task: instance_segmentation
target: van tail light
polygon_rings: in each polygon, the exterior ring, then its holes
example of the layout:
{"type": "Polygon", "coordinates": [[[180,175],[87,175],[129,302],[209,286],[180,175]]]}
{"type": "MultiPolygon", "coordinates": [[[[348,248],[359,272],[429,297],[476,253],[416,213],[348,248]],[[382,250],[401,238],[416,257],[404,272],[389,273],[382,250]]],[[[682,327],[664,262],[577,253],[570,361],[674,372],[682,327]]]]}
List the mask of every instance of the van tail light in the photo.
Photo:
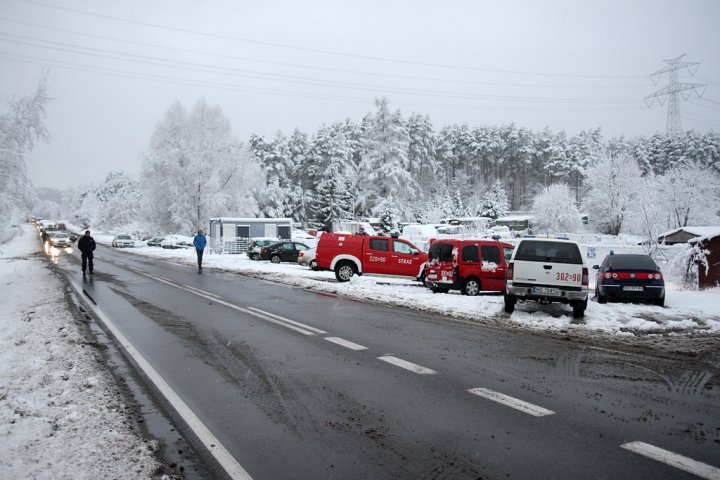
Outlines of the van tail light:
{"type": "Polygon", "coordinates": [[[582,286],[588,286],[589,280],[588,268],[584,267],[583,266],[582,275],[582,286]]]}
{"type": "Polygon", "coordinates": [[[511,280],[513,280],[513,263],[509,263],[507,268],[506,271],[506,281],[511,280]]]}

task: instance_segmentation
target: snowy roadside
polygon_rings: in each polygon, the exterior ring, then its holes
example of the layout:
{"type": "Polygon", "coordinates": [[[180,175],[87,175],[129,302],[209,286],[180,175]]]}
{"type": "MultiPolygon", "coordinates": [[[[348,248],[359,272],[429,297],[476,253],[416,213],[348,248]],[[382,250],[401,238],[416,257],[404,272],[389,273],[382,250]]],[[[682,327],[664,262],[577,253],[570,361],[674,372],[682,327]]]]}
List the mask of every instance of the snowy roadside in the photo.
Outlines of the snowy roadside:
{"type": "Polygon", "coordinates": [[[143,437],[112,377],[102,362],[102,355],[95,347],[86,330],[68,309],[63,282],[52,273],[38,252],[37,236],[32,226],[24,225],[23,234],[0,246],[0,345],[0,479],[91,479],[104,478],[121,479],[160,478],[161,465],[156,458],[157,443],[143,437]]]}
{"type": "MultiPolygon", "coordinates": [[[[251,260],[245,255],[222,255],[206,253],[203,262],[204,266],[278,282],[312,290],[391,305],[400,306],[478,323],[553,331],[571,331],[579,334],[600,333],[617,337],[631,337],[650,334],[720,334],[720,289],[699,292],[678,290],[671,284],[667,284],[666,308],[645,304],[610,303],[602,304],[590,301],[583,323],[574,323],[569,307],[557,304],[543,307],[534,303],[519,304],[514,314],[509,316],[503,312],[503,301],[500,295],[463,296],[458,293],[434,294],[417,282],[407,279],[367,276],[355,277],[348,283],[336,282],[333,272],[315,272],[295,264],[276,264],[251,260]]],[[[167,250],[155,247],[143,246],[121,250],[127,253],[168,260],[189,265],[196,265],[194,249],[167,250]]]]}

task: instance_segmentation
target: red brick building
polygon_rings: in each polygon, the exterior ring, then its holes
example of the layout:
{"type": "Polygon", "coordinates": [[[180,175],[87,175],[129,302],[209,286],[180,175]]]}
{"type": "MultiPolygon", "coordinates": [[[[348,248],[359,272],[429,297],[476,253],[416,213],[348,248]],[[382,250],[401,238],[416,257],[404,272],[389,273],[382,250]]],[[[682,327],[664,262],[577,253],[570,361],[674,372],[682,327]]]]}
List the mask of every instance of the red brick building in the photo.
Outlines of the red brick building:
{"type": "Polygon", "coordinates": [[[699,261],[696,261],[698,268],[698,285],[700,289],[718,287],[720,287],[720,230],[713,234],[707,235],[690,240],[688,243],[695,245],[696,244],[703,250],[707,250],[706,258],[708,267],[706,272],[706,266],[699,261]]]}

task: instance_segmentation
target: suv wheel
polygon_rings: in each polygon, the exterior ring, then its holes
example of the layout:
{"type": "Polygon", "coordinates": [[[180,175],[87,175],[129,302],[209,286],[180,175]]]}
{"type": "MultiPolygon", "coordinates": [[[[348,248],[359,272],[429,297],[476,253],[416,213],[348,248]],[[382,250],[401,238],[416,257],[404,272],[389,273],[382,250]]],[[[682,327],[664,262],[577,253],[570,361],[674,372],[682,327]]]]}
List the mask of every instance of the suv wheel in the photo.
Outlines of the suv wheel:
{"type": "Polygon", "coordinates": [[[350,280],[354,276],[355,272],[355,268],[352,263],[347,261],[343,261],[336,265],[335,272],[336,279],[340,282],[346,282],[350,280]]]}
{"type": "Polygon", "coordinates": [[[461,291],[462,295],[475,296],[479,294],[481,288],[479,280],[475,278],[468,278],[463,284],[461,291]]]}
{"type": "Polygon", "coordinates": [[[516,301],[517,301],[515,297],[511,295],[505,293],[504,298],[504,311],[507,313],[511,314],[514,312],[516,301]]]}
{"type": "Polygon", "coordinates": [[[273,255],[270,259],[271,262],[275,264],[279,264],[281,261],[281,259],[279,255],[273,255]]]}
{"type": "Polygon", "coordinates": [[[577,302],[572,305],[573,311],[573,317],[576,318],[582,318],[584,317],[584,313],[587,307],[587,300],[583,301],[581,301],[577,302]]]}
{"type": "Polygon", "coordinates": [[[259,254],[255,253],[252,253],[250,259],[256,261],[260,259],[260,258],[259,254]]]}

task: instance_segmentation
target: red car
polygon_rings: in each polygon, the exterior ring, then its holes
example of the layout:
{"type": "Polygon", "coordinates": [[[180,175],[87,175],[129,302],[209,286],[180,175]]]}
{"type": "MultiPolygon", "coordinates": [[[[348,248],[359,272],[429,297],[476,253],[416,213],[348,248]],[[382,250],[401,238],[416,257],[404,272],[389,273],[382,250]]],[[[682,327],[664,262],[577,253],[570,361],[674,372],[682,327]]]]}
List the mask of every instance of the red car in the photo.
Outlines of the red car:
{"type": "Polygon", "coordinates": [[[446,293],[450,290],[460,290],[462,294],[473,296],[483,291],[503,292],[505,287],[505,271],[514,247],[508,243],[491,240],[472,240],[444,239],[433,241],[430,245],[425,283],[433,292],[446,293]]]}
{"type": "Polygon", "coordinates": [[[353,275],[376,274],[413,277],[419,280],[423,277],[427,259],[427,255],[419,250],[416,246],[405,240],[384,236],[373,236],[361,234],[341,234],[325,233],[320,238],[316,252],[316,262],[319,270],[333,270],[339,283],[349,281],[353,275]]]}

